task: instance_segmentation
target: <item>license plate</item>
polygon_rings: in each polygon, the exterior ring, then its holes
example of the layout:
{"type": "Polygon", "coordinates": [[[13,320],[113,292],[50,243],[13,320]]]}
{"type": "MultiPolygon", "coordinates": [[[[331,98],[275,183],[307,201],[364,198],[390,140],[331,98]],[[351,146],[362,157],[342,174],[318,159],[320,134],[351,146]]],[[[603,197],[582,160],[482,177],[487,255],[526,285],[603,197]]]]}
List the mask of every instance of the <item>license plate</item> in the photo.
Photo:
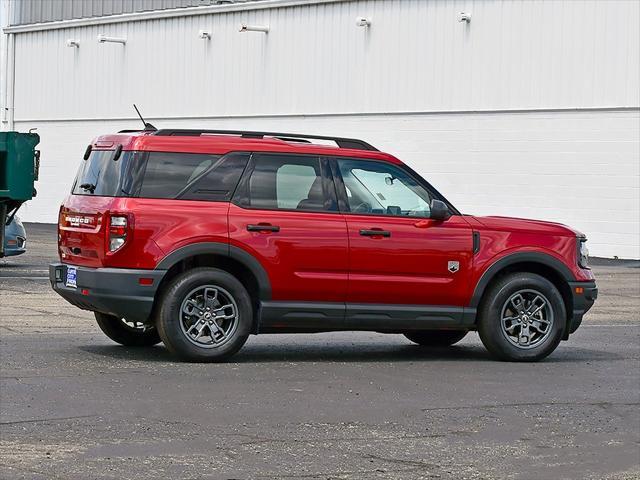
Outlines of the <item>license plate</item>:
{"type": "Polygon", "coordinates": [[[77,288],[77,271],[76,267],[67,267],[66,282],[67,283],[65,283],[67,287],[77,288]]]}

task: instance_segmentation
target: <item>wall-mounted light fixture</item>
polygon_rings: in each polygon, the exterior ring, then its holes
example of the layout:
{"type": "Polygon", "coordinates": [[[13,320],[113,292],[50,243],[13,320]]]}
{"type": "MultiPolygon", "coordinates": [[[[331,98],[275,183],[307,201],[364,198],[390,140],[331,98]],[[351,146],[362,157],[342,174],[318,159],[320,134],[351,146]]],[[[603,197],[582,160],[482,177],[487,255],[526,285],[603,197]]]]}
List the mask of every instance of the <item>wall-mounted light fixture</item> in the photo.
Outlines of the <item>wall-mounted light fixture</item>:
{"type": "Polygon", "coordinates": [[[471,13],[464,12],[460,12],[458,15],[458,21],[461,22],[466,22],[467,24],[470,23],[471,19],[471,13]]]}
{"type": "Polygon", "coordinates": [[[269,33],[269,26],[253,25],[241,24],[239,30],[239,32],[250,32],[248,31],[256,32],[269,33]]]}
{"type": "Polygon", "coordinates": [[[366,17],[357,17],[356,20],[356,25],[359,27],[370,27],[371,25],[371,19],[366,17]]]}
{"type": "Polygon", "coordinates": [[[72,47],[79,48],[80,45],[78,41],[73,39],[67,39],[66,43],[67,47],[72,47]]]}
{"type": "Polygon", "coordinates": [[[101,43],[115,43],[126,44],[127,39],[126,38],[118,37],[112,37],[106,36],[103,34],[99,34],[97,37],[98,42],[101,43]]]}
{"type": "Polygon", "coordinates": [[[209,31],[203,30],[199,30],[199,37],[200,39],[209,40],[211,39],[211,34],[209,31]]]}

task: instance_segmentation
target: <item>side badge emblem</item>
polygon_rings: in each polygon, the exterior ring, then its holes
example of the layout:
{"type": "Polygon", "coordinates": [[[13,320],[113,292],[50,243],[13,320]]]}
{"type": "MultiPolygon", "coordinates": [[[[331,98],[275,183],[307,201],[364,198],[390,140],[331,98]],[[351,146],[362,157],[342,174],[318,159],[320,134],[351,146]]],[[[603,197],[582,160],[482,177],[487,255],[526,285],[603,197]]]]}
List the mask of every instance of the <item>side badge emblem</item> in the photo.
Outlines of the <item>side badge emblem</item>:
{"type": "Polygon", "coordinates": [[[459,269],[459,261],[449,261],[448,264],[448,271],[452,273],[456,273],[459,269]]]}

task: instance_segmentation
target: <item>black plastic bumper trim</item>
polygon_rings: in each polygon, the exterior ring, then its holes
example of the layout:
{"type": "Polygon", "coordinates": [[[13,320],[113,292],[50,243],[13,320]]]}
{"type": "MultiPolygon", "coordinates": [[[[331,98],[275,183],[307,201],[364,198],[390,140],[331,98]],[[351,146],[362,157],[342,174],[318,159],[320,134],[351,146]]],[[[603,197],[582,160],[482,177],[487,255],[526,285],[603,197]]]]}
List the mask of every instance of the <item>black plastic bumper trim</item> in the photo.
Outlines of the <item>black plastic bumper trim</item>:
{"type": "Polygon", "coordinates": [[[109,314],[132,320],[143,322],[148,320],[152,310],[156,290],[166,272],[165,270],[141,270],[113,268],[91,268],[52,262],[49,266],[49,277],[52,288],[68,302],[82,309],[109,314]],[[76,288],[65,285],[68,267],[75,267],[77,271],[76,288]],[[151,285],[140,285],[139,278],[150,278],[154,280],[151,285]]]}
{"type": "Polygon", "coordinates": [[[568,335],[575,332],[582,322],[583,316],[590,310],[598,296],[598,290],[595,281],[589,281],[585,282],[568,282],[571,290],[572,297],[573,311],[568,320],[567,329],[565,332],[565,339],[568,338],[568,335]],[[583,290],[582,294],[576,293],[576,288],[580,286],[583,290]]]}

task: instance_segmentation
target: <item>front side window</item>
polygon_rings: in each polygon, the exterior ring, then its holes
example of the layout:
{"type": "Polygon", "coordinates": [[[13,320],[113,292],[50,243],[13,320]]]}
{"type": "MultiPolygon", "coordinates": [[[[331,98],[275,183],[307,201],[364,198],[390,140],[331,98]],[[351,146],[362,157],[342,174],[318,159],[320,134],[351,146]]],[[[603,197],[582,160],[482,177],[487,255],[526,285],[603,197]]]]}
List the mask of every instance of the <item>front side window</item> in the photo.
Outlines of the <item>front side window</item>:
{"type": "Polygon", "coordinates": [[[395,165],[379,162],[361,160],[339,159],[337,164],[345,186],[349,211],[353,213],[417,217],[430,218],[430,196],[427,190],[419,184],[406,172],[395,165]]]}
{"type": "Polygon", "coordinates": [[[312,156],[285,155],[269,154],[254,154],[253,159],[253,168],[238,198],[238,203],[245,208],[320,211],[332,210],[332,205],[327,196],[319,157],[312,156]]]}

